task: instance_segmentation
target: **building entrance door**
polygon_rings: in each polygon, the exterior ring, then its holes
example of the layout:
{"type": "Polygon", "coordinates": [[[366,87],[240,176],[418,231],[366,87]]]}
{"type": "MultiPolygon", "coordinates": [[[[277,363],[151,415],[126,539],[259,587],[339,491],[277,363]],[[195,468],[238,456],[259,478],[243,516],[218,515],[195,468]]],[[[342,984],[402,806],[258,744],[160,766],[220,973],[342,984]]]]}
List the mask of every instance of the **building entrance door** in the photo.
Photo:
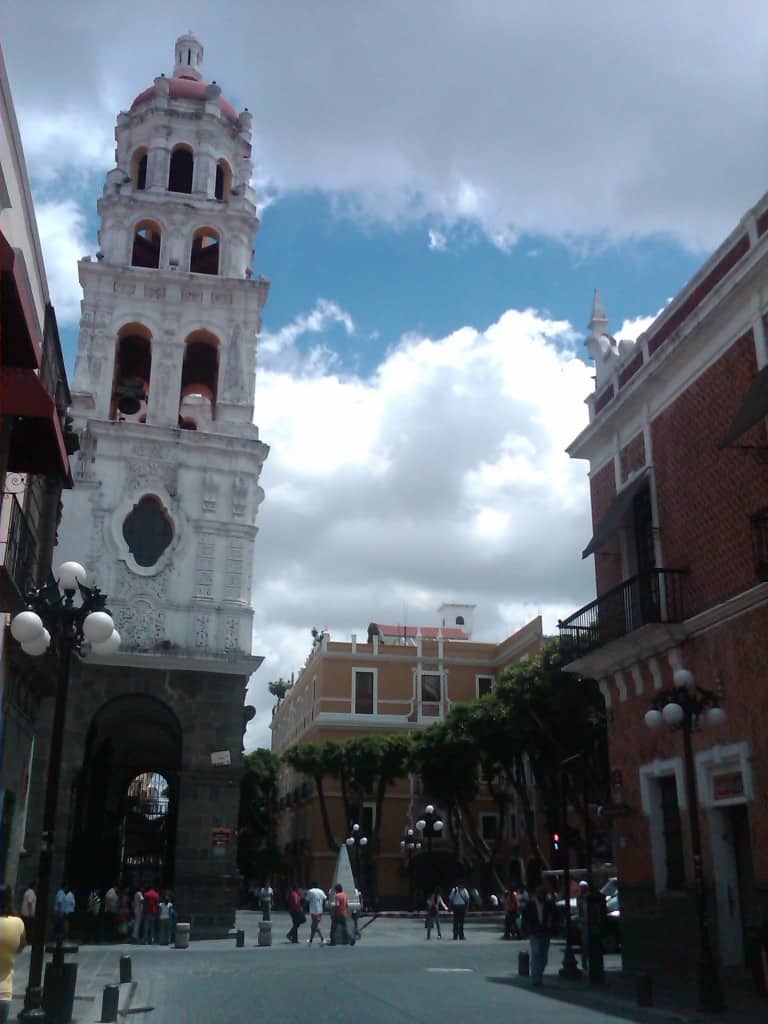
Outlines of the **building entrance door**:
{"type": "Polygon", "coordinates": [[[751,923],[756,909],[750,831],[747,804],[738,804],[724,807],[715,807],[710,810],[710,817],[719,942],[721,962],[725,966],[740,966],[744,964],[746,952],[745,930],[751,923]]]}

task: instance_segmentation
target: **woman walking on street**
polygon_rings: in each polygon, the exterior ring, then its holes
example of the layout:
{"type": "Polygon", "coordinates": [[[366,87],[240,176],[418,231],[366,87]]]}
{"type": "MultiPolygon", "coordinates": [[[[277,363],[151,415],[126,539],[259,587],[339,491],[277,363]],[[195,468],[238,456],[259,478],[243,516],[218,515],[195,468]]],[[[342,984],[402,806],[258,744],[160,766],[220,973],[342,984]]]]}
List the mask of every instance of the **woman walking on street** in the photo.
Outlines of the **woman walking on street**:
{"type": "Polygon", "coordinates": [[[288,941],[292,943],[298,943],[298,930],[300,926],[306,920],[301,906],[302,898],[298,886],[294,883],[290,890],[288,900],[288,909],[292,922],[292,926],[287,935],[288,941]]]}
{"type": "Polygon", "coordinates": [[[442,898],[440,888],[436,887],[433,893],[429,898],[427,902],[427,913],[425,923],[427,940],[431,940],[431,931],[434,926],[436,929],[438,939],[442,939],[439,915],[441,911],[447,912],[448,908],[442,898]]]}

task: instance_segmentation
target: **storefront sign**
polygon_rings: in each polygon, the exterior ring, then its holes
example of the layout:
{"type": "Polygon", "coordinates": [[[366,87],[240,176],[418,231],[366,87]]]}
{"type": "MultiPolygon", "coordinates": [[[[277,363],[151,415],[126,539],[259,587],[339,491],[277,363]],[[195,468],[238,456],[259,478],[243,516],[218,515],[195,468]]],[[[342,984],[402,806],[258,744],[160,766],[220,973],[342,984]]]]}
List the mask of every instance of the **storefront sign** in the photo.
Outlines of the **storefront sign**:
{"type": "Polygon", "coordinates": [[[713,789],[713,797],[715,801],[732,799],[744,796],[744,782],[741,770],[713,775],[712,781],[713,789]]]}

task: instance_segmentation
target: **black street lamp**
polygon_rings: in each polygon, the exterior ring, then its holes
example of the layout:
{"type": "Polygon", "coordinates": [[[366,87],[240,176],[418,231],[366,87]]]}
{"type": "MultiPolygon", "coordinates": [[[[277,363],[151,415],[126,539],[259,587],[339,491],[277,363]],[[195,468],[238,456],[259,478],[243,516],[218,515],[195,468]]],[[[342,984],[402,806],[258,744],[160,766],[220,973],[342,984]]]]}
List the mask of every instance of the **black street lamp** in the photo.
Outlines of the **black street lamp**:
{"type": "Polygon", "coordinates": [[[409,881],[409,908],[413,910],[414,901],[413,886],[413,858],[414,852],[421,849],[422,845],[415,833],[413,828],[408,827],[405,832],[403,838],[400,842],[401,851],[406,855],[406,869],[409,881]]]}
{"type": "Polygon", "coordinates": [[[432,850],[432,840],[441,836],[444,826],[444,822],[435,809],[434,805],[428,804],[425,808],[422,816],[416,823],[416,827],[427,843],[428,861],[430,875],[434,876],[432,850]]]}
{"type": "Polygon", "coordinates": [[[695,766],[692,745],[692,733],[699,730],[704,724],[715,727],[725,724],[727,715],[720,705],[720,697],[714,692],[698,686],[692,673],[684,668],[674,671],[674,687],[657,695],[650,710],[645,714],[645,722],[649,729],[658,729],[665,724],[682,732],[687,797],[689,808],[696,902],[699,928],[698,989],[697,1009],[701,1011],[720,1011],[726,1007],[710,936],[710,922],[703,871],[701,836],[695,766]]]}
{"type": "Polygon", "coordinates": [[[356,888],[360,889],[360,847],[365,848],[368,843],[368,838],[362,834],[359,823],[353,823],[351,831],[351,835],[344,841],[349,850],[354,849],[354,871],[356,888]]]}
{"type": "MultiPolygon", "coordinates": [[[[75,562],[65,562],[59,567],[57,584],[51,583],[28,595],[28,608],[14,617],[9,629],[26,654],[37,658],[49,650],[59,656],[52,735],[49,753],[38,870],[38,889],[30,965],[24,1008],[19,1017],[20,1021],[44,1024],[49,1019],[42,1007],[42,975],[49,915],[50,886],[55,840],[56,815],[71,660],[73,652],[81,653],[82,646],[87,640],[96,654],[113,654],[119,649],[120,639],[106,605],[107,597],[96,588],[86,587],[87,574],[83,566],[75,562]],[[79,589],[82,604],[75,606],[74,599],[79,589]]],[[[63,962],[60,948],[57,962],[63,962]]]]}

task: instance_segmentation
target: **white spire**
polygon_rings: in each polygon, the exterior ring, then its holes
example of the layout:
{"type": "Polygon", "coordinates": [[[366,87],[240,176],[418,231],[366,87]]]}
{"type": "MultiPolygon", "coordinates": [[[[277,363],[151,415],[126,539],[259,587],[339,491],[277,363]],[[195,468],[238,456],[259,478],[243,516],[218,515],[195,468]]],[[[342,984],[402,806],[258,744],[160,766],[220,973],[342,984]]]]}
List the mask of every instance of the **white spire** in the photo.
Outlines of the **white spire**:
{"type": "Polygon", "coordinates": [[[175,66],[173,72],[173,78],[191,78],[198,81],[202,79],[202,69],[204,49],[201,43],[191,30],[177,38],[175,46],[175,66]]]}
{"type": "Polygon", "coordinates": [[[607,317],[598,291],[595,289],[594,294],[592,311],[590,323],[587,325],[593,335],[598,336],[604,333],[609,322],[607,317]]]}

